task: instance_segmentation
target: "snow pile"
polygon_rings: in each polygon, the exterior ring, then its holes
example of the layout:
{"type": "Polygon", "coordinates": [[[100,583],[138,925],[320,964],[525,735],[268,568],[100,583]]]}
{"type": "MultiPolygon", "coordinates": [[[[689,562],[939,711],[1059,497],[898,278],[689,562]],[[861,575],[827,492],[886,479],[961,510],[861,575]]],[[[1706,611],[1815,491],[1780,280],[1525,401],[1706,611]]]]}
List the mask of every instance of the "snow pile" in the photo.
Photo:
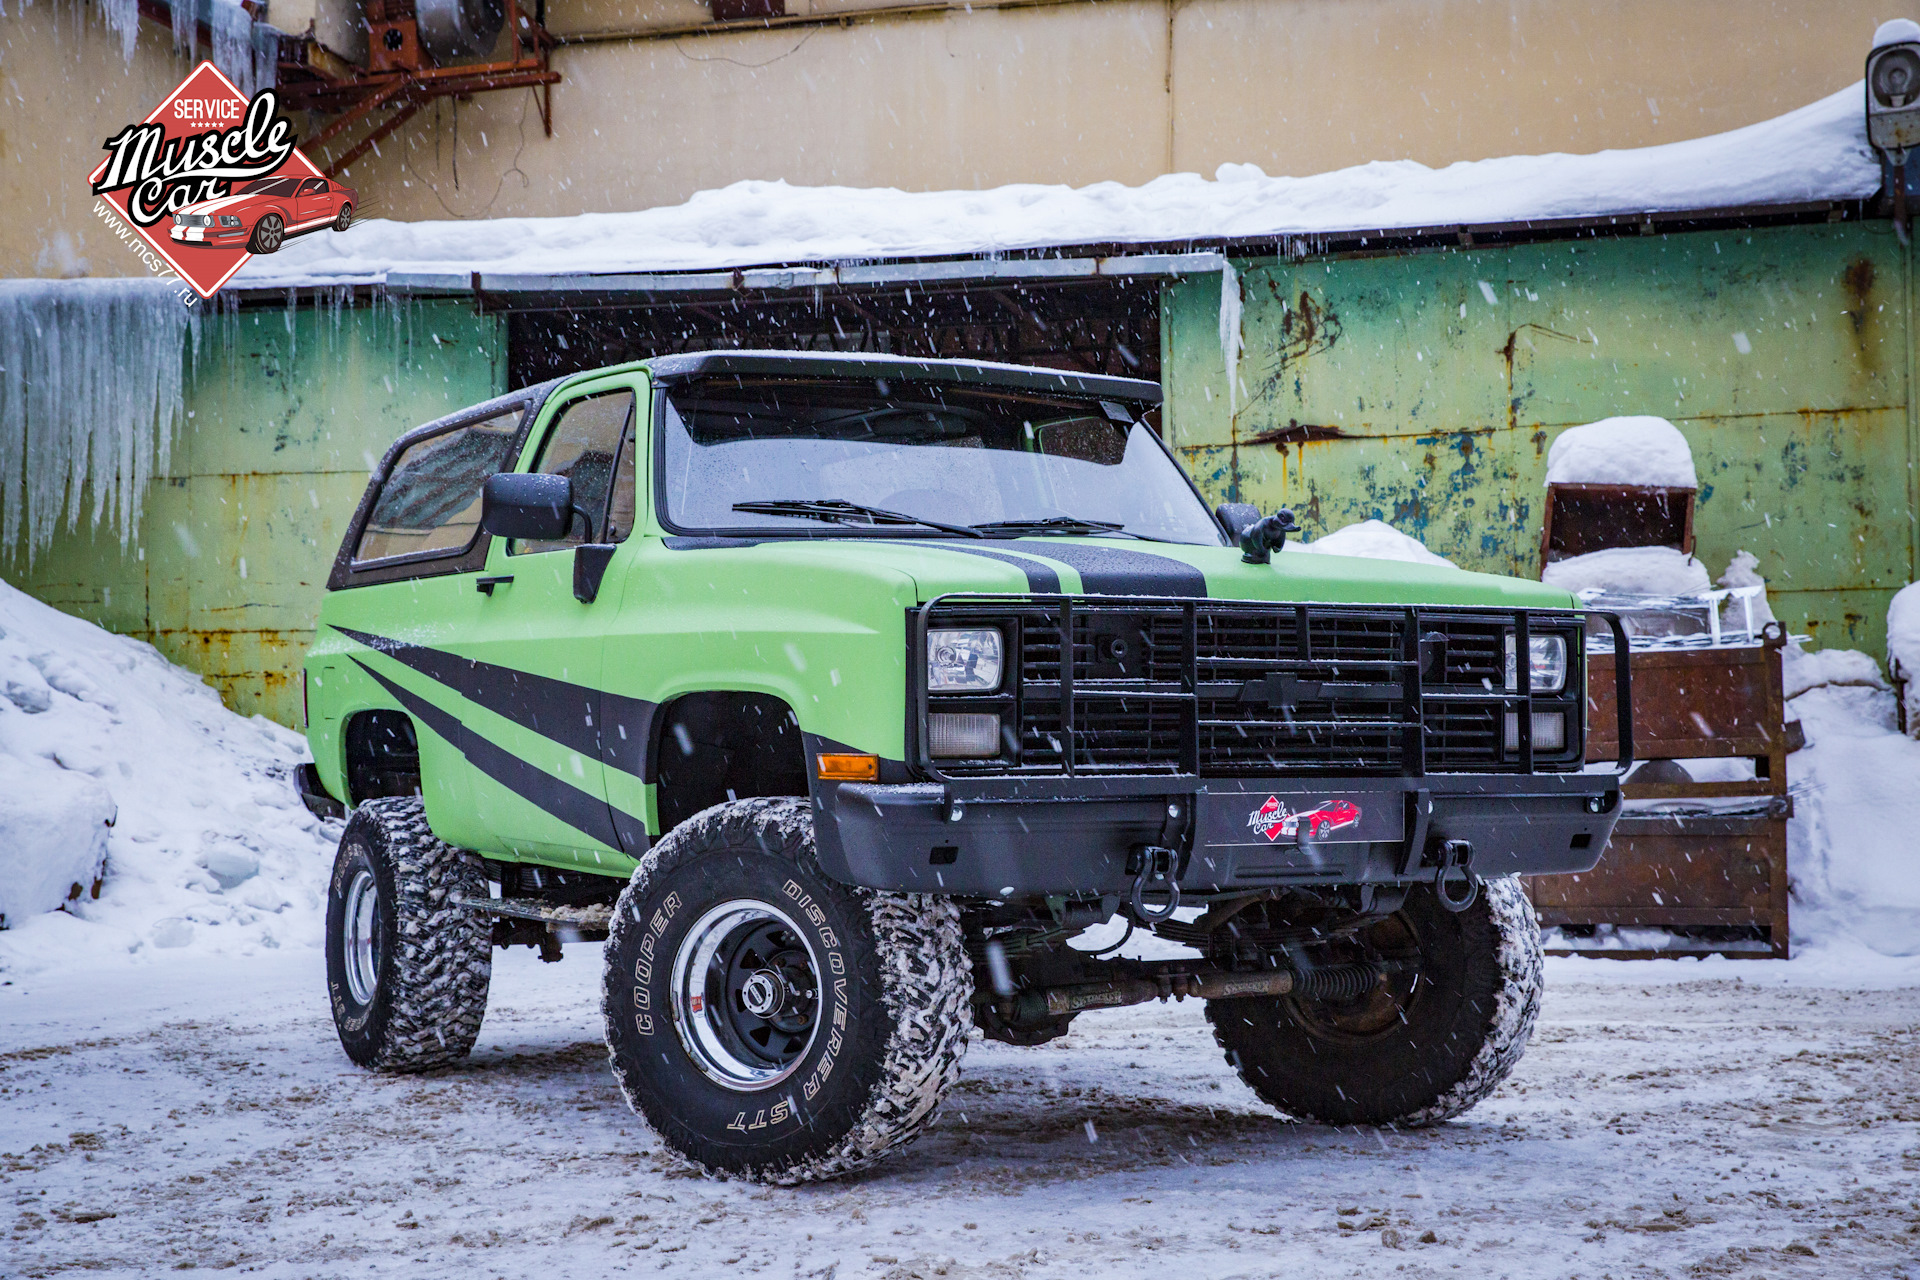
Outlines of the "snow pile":
{"type": "Polygon", "coordinates": [[[1550,563],[1542,572],[1542,581],[1575,593],[1592,588],[1613,593],[1666,597],[1696,595],[1710,590],[1709,572],[1698,559],[1673,548],[1658,546],[1611,548],[1550,563]]]}
{"type": "Polygon", "coordinates": [[[1810,657],[1828,658],[1831,670],[1860,678],[1805,687],[1792,700],[1809,744],[1791,757],[1788,774],[1796,800],[1789,837],[1795,945],[1824,944],[1850,939],[1885,955],[1920,955],[1920,857],[1915,857],[1913,835],[1920,830],[1920,745],[1896,730],[1894,694],[1863,679],[1874,663],[1863,654],[1864,665],[1835,660],[1843,655],[1830,651],[1810,657]]]}
{"type": "Polygon", "coordinates": [[[1412,563],[1457,568],[1453,562],[1431,551],[1420,542],[1376,518],[1349,525],[1307,543],[1287,542],[1285,550],[1320,554],[1394,560],[1412,563]]]}
{"type": "MultiPolygon", "coordinates": [[[[1906,587],[1896,594],[1889,608],[1887,620],[1887,642],[1890,672],[1896,680],[1904,682],[1904,717],[1907,734],[1920,739],[1920,582],[1906,587]]],[[[1920,30],[1913,38],[1920,39],[1920,30]]]]}
{"type": "Polygon", "coordinates": [[[1549,451],[1546,484],[1609,484],[1698,489],[1697,477],[1689,445],[1682,433],[1668,420],[1652,416],[1621,416],[1567,429],[1556,438],[1549,451]]]}
{"type": "Polygon", "coordinates": [[[1825,650],[1801,651],[1790,647],[1782,651],[1784,696],[1790,699],[1817,687],[1855,687],[1885,691],[1888,687],[1877,662],[1868,654],[1851,650],[1825,650]]]}
{"type": "Polygon", "coordinates": [[[302,737],[260,717],[237,717],[197,677],[168,663],[151,647],[65,615],[0,582],[0,900],[8,929],[0,934],[0,968],[29,972],[82,958],[169,948],[228,954],[319,942],[325,879],[337,833],[306,812],[287,775],[307,755],[302,737]],[[104,850],[106,874],[97,901],[91,895],[91,874],[104,850]],[[62,912],[42,915],[65,899],[84,875],[83,893],[62,912]]]}
{"type": "Polygon", "coordinates": [[[1191,173],[1165,175],[1135,188],[1111,182],[1080,188],[1025,183],[983,191],[910,192],[749,181],[697,194],[683,204],[642,211],[562,217],[402,223],[379,219],[359,222],[350,231],[302,238],[273,255],[253,258],[234,279],[239,288],[381,282],[392,272],[440,274],[555,274],[728,269],[764,265],[992,253],[1049,246],[1183,242],[1697,209],[1868,197],[1881,187],[1880,165],[1864,138],[1863,87],[1857,83],[1787,115],[1719,135],[1641,149],[1489,159],[1432,169],[1412,161],[1376,162],[1309,177],[1269,177],[1254,165],[1222,165],[1212,181],[1191,173]]]}

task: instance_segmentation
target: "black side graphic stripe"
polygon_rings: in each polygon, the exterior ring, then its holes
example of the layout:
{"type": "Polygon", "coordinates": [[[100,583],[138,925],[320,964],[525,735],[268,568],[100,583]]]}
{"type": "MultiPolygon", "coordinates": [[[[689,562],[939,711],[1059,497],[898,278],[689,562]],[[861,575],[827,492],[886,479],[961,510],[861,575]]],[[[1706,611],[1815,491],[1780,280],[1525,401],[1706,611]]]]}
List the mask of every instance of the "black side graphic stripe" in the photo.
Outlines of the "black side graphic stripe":
{"type": "Polygon", "coordinates": [[[1167,596],[1203,598],[1209,594],[1203,571],[1172,557],[1096,542],[1049,542],[1034,551],[1072,566],[1081,576],[1083,591],[1089,594],[1167,596]]]}
{"type": "Polygon", "coordinates": [[[642,743],[657,705],[653,703],[336,625],[333,629],[390,657],[494,713],[606,765],[639,775],[642,743]],[[627,736],[623,739],[615,728],[624,726],[627,736]]]}
{"type": "Polygon", "coordinates": [[[1002,551],[992,550],[968,543],[950,542],[924,542],[917,541],[906,544],[917,547],[973,555],[997,561],[1021,569],[1027,578],[1029,591],[1036,594],[1058,594],[1062,590],[1059,575],[1052,567],[1031,558],[1002,551]]]}
{"type": "Polygon", "coordinates": [[[416,720],[453,745],[477,770],[567,825],[614,849],[623,848],[615,823],[644,828],[640,820],[613,809],[607,802],[575,787],[490,742],[445,711],[396,684],[356,657],[354,661],[397,699],[416,720]]]}

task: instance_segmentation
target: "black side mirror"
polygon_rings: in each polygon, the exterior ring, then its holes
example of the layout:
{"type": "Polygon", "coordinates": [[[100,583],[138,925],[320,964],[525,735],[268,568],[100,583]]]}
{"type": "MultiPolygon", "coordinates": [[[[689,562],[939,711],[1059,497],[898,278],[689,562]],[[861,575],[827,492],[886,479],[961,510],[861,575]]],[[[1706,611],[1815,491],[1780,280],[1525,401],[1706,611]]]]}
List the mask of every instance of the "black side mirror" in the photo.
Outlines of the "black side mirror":
{"type": "Polygon", "coordinates": [[[488,477],[483,486],[481,525],[484,531],[495,536],[535,541],[552,541],[565,538],[571,525],[574,508],[571,479],[565,476],[548,474],[500,473],[488,477]]]}
{"type": "Polygon", "coordinates": [[[1293,511],[1282,508],[1274,514],[1258,520],[1242,529],[1239,537],[1243,562],[1254,564],[1270,564],[1271,552],[1284,547],[1287,534],[1298,530],[1293,511]]]}
{"type": "Polygon", "coordinates": [[[1261,512],[1256,505],[1248,503],[1223,503],[1215,508],[1215,515],[1223,530],[1237,544],[1244,530],[1261,519],[1261,512]]]}

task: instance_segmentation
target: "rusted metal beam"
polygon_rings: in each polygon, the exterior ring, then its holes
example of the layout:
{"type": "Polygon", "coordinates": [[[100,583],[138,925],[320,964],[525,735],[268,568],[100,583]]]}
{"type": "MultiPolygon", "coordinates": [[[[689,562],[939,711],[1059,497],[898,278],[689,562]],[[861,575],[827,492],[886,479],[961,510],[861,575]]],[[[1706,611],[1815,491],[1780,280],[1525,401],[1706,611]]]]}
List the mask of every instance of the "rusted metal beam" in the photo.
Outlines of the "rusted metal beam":
{"type": "Polygon", "coordinates": [[[343,133],[355,123],[403,90],[406,86],[404,80],[398,80],[383,86],[351,108],[305,141],[305,146],[317,148],[343,133]]]}
{"type": "Polygon", "coordinates": [[[329,178],[350,165],[397,129],[418,112],[426,101],[422,99],[406,102],[385,122],[325,168],[322,172],[329,178]]]}

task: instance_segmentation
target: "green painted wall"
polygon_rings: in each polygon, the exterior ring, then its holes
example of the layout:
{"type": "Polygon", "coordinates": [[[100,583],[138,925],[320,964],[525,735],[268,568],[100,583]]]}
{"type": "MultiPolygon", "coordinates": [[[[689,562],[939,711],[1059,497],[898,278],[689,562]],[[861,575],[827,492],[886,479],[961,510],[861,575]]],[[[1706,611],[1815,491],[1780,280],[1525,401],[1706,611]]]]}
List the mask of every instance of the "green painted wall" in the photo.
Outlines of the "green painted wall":
{"type": "Polygon", "coordinates": [[[189,417],[175,439],[168,474],[154,478],[140,525],[124,551],[118,535],[104,528],[62,534],[29,565],[23,549],[12,560],[0,559],[0,576],[56,607],[153,643],[170,658],[202,673],[233,709],[299,724],[298,666],[310,640],[326,576],[371,468],[395,436],[413,426],[505,390],[505,326],[461,303],[349,308],[258,309],[207,317],[185,402],[189,417]]]}
{"type": "Polygon", "coordinates": [[[1219,333],[1221,293],[1217,277],[1169,284],[1163,314],[1163,365],[1173,440],[1210,497],[1295,507],[1309,535],[1371,517],[1385,520],[1468,568],[1537,577],[1546,451],[1559,430],[1619,413],[1670,418],[1691,442],[1701,483],[1696,512],[1697,553],[1716,577],[1741,548],[1758,556],[1782,620],[1822,645],[1883,650],[1885,609],[1892,592],[1916,578],[1910,260],[1884,222],[1618,238],[1339,260],[1241,262],[1243,352],[1231,397],[1219,333]]]}

